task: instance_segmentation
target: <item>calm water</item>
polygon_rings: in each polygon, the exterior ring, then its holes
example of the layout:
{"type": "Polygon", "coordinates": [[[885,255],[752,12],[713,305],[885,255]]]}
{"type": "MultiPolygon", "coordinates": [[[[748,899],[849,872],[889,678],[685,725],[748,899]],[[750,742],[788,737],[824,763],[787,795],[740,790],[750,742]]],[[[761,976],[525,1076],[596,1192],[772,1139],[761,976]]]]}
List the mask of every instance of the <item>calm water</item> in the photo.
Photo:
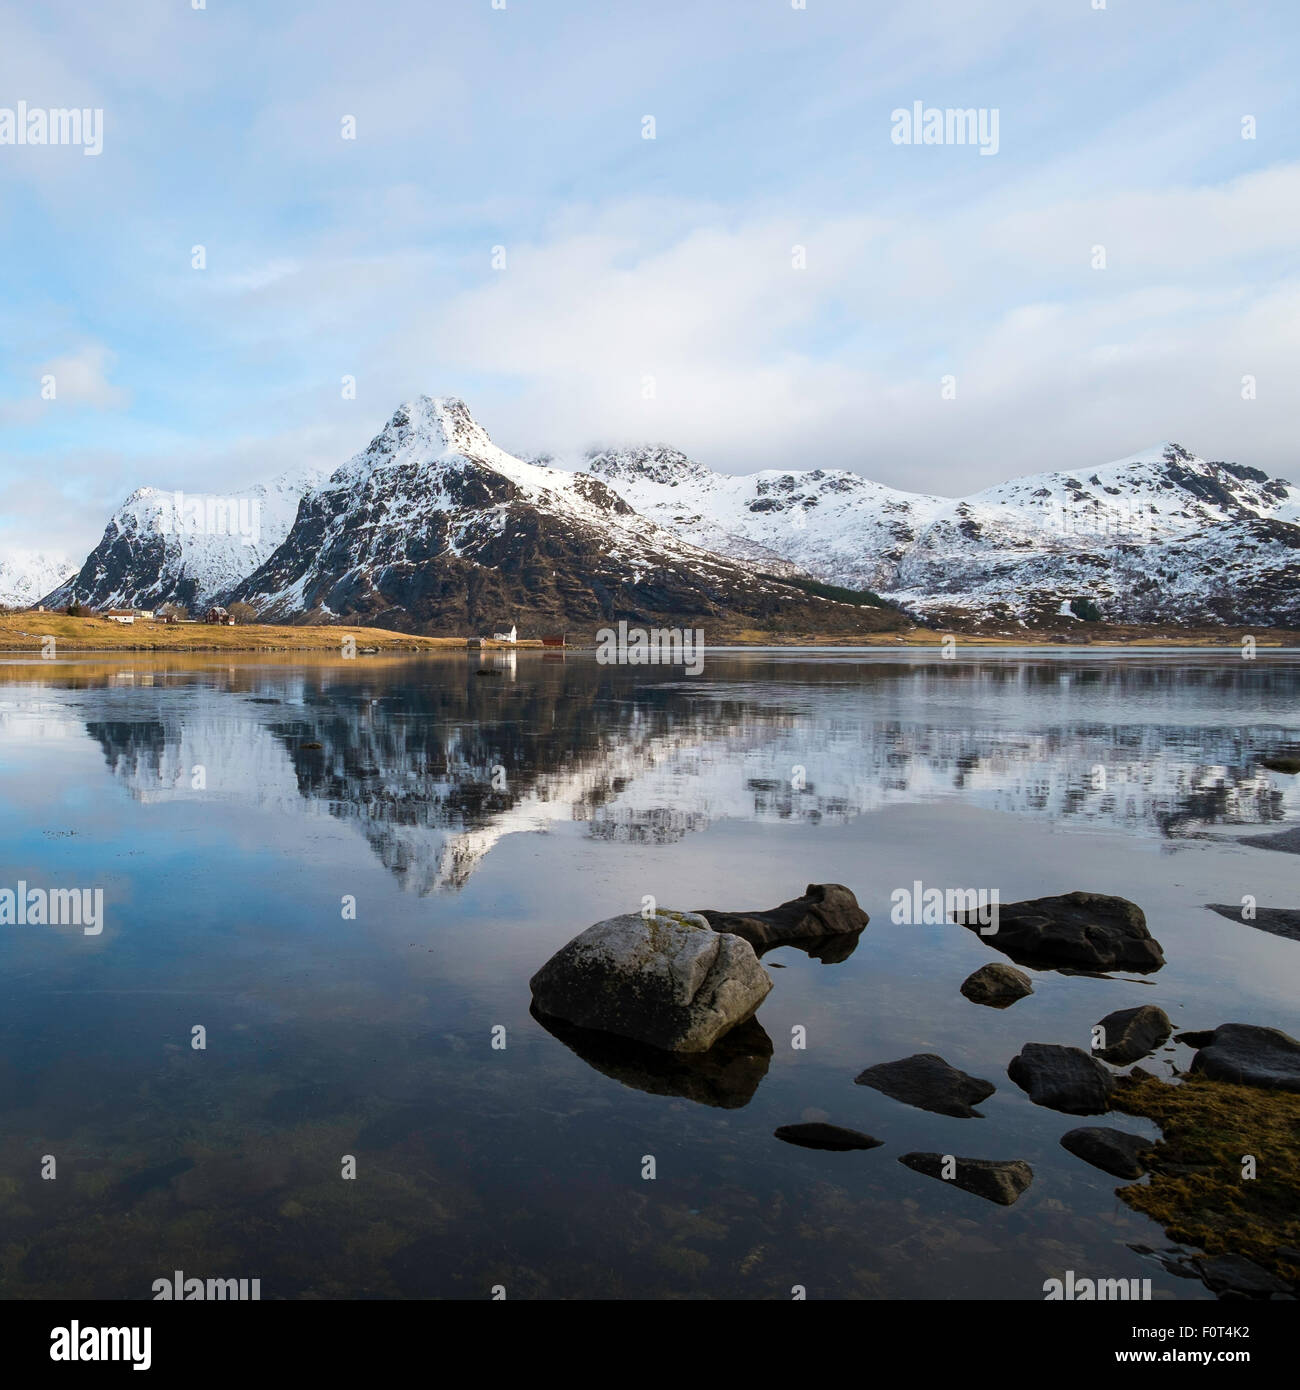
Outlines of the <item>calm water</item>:
{"type": "MultiPolygon", "coordinates": [[[[1247,1020],[1296,1032],[1300,947],[1206,912],[1209,901],[1300,907],[1297,857],[1235,844],[1238,835],[1300,823],[1300,780],[1261,769],[1258,756],[1300,743],[1300,658],[1286,655],[1013,653],[941,661],[936,653],[709,653],[702,677],[523,653],[482,677],[475,657],[275,665],[250,658],[105,658],[0,665],[0,886],[103,887],[107,925],[98,937],[51,926],[0,926],[0,1292],[9,1297],[147,1297],[162,1276],[260,1277],[263,1298],[410,1297],[642,1297],[839,1297],[1042,1298],[1042,1280],[1064,1274],[1152,1278],[1156,1297],[1208,1297],[1128,1246],[1170,1247],[1161,1230],[1115,1198],[1116,1180],[1063,1152],[1059,1135],[1083,1121],[1031,1105],[1004,1070],[1026,1040],[1088,1045],[1089,1027],[1112,1009],[1153,1001],[1189,1029],[1247,1020]],[[770,907],[819,880],[848,883],[873,919],[852,956],[829,964],[787,947],[766,956],[777,984],[735,1054],[689,1069],[553,1036],[529,1015],[528,977],[571,935],[652,895],[665,907],[770,907]],[[1170,963],[1146,981],[1035,974],[1035,994],[1002,1013],[967,1003],[957,986],[996,952],[960,927],[893,925],[889,894],[919,878],[926,886],[998,888],[1002,901],[1081,888],[1127,895],[1142,905],[1170,963]],[[927,1050],[999,1086],[978,1120],[934,1116],[852,1083],[864,1066],[927,1050]],[[1030,1161],[1036,1180],[1014,1208],[998,1208],[899,1165],[909,1149],[1030,1161]],[[869,1153],[819,1153],[781,1144],[771,1131],[802,1119],[829,1119],[886,1141],[869,1153]],[[357,1180],[341,1180],[343,1155],[356,1157],[357,1180]]],[[[1181,1046],[1146,1065],[1187,1064],[1181,1046]]]]}

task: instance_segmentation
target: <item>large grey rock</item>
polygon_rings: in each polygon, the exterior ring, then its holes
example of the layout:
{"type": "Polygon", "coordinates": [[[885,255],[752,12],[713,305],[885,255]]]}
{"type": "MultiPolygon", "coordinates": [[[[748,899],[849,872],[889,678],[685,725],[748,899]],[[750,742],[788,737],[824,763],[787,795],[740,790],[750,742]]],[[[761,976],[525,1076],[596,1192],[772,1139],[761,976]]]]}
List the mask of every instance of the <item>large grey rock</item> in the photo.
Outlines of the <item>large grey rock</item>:
{"type": "Polygon", "coordinates": [[[1022,1160],[993,1160],[953,1157],[953,1176],[944,1179],[945,1154],[914,1152],[900,1156],[899,1161],[913,1170],[945,1181],[968,1192],[1004,1206],[1012,1205],[1033,1181],[1031,1165],[1022,1160]]]}
{"type": "MultiPolygon", "coordinates": [[[[1300,1042],[1280,1030],[1253,1025],[1229,1023],[1214,1029],[1192,1059],[1191,1070],[1217,1080],[1300,1093],[1300,1042]]],[[[1205,1038],[1205,1035],[1182,1035],[1185,1040],[1205,1038]]]]}
{"type": "Polygon", "coordinates": [[[1094,1049],[1096,1056],[1116,1065],[1126,1065],[1148,1055],[1164,1044],[1172,1034],[1172,1023],[1163,1010],[1153,1005],[1143,1005],[1138,1007],[1115,1011],[1103,1018],[1098,1026],[1104,1030],[1104,1046],[1094,1049]]]}
{"type": "Polygon", "coordinates": [[[1072,1114],[1102,1114],[1110,1108],[1110,1096],[1114,1088],[1114,1077],[1103,1065],[1078,1048],[1050,1044],[1028,1043],[1008,1066],[1008,1076],[1029,1094],[1034,1103],[1072,1114]]]}
{"type": "Polygon", "coordinates": [[[1061,1137],[1060,1143],[1068,1151],[1094,1166],[1117,1177],[1135,1179],[1142,1176],[1147,1169],[1140,1156],[1153,1148],[1155,1141],[1112,1128],[1089,1125],[1071,1130],[1061,1137]]]}
{"type": "Polygon", "coordinates": [[[789,942],[810,943],[822,938],[846,935],[855,937],[868,923],[868,916],[860,907],[853,892],[842,884],[809,884],[803,896],[766,911],[726,912],[703,908],[700,913],[716,931],[738,935],[750,943],[758,953],[789,942]]]}
{"type": "Polygon", "coordinates": [[[1146,973],[1160,968],[1165,963],[1162,949],[1148,931],[1142,909],[1124,898],[1085,892],[1074,892],[999,906],[995,929],[981,925],[973,913],[956,913],[954,919],[1019,964],[1035,967],[1070,967],[1099,971],[1123,968],[1146,973]]]}
{"type": "Polygon", "coordinates": [[[735,935],[715,932],[699,914],[659,911],[650,919],[632,913],[596,923],[559,950],[530,980],[535,1009],[542,1015],[635,1040],[670,1052],[705,1052],[727,1031],[751,1017],[774,984],[747,942],[735,935]]]}
{"type": "Polygon", "coordinates": [[[1033,992],[1032,982],[1022,971],[1002,963],[990,963],[973,972],[960,986],[961,994],[973,1002],[995,1008],[1002,1009],[1033,992]]]}
{"type": "Polygon", "coordinates": [[[957,1117],[980,1117],[972,1106],[993,1094],[996,1088],[991,1082],[969,1075],[951,1066],[937,1054],[918,1054],[898,1061],[877,1064],[866,1069],[855,1078],[855,1084],[870,1086],[895,1099],[932,1112],[957,1117]]]}

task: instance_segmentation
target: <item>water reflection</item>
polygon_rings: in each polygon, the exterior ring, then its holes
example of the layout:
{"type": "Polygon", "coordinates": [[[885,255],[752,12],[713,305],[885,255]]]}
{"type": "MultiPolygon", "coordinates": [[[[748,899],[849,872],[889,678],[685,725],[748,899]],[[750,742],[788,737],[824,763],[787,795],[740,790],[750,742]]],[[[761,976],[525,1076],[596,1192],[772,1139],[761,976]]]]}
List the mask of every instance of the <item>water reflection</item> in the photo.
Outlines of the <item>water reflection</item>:
{"type": "Polygon", "coordinates": [[[754,680],[753,657],[714,655],[700,680],[666,670],[603,667],[579,653],[553,663],[540,654],[491,653],[469,658],[307,667],[6,668],[29,687],[0,702],[0,740],[92,737],[102,748],[106,767],[143,803],[216,798],[289,815],[325,814],[354,827],[406,889],[419,894],[462,887],[503,836],[581,822],[592,840],[629,845],[673,843],[724,818],[753,822],[841,823],[886,806],[952,797],[998,812],[1173,838],[1218,825],[1266,826],[1297,815],[1300,793],[1258,763],[1288,740],[1296,668],[1281,662],[1186,662],[1017,659],[783,662],[754,680]],[[1223,709],[1235,710],[1239,725],[1222,725],[1223,709]]]}

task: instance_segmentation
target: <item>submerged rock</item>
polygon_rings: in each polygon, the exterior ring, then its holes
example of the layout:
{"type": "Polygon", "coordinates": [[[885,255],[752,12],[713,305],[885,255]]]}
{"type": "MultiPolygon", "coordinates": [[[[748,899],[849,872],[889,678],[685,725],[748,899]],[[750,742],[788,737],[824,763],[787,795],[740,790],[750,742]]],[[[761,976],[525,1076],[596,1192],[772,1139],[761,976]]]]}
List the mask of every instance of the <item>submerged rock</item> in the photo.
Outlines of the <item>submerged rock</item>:
{"type": "Polygon", "coordinates": [[[1206,1285],[1221,1297],[1267,1299],[1276,1294],[1290,1293],[1290,1286],[1252,1261],[1240,1255],[1222,1254],[1191,1261],[1206,1285]]]}
{"type": "Polygon", "coordinates": [[[750,1018],[774,984],[748,943],[737,935],[715,932],[699,914],[660,911],[649,918],[629,913],[594,924],[565,945],[529,981],[537,1012],[583,1028],[603,1031],[673,1052],[704,1053],[730,1029],[750,1018]]]}
{"type": "Polygon", "coordinates": [[[1145,973],[1161,968],[1165,962],[1160,944],[1149,934],[1142,909],[1125,898],[1085,892],[1073,892],[1064,895],[1027,900],[999,907],[996,924],[982,926],[974,913],[954,914],[954,920],[979,934],[989,944],[1021,965],[1051,968],[1064,966],[1103,971],[1123,968],[1145,973]]]}
{"type": "Polygon", "coordinates": [[[1166,1042],[1172,1033],[1172,1024],[1165,1011],[1152,1004],[1113,1012],[1101,1020],[1098,1026],[1104,1030],[1104,1046],[1095,1049],[1095,1055],[1113,1064],[1124,1065],[1149,1055],[1166,1042]]]}
{"type": "Polygon", "coordinates": [[[917,1054],[910,1057],[869,1067],[855,1078],[855,1084],[869,1086],[895,1099],[935,1113],[958,1117],[981,1117],[971,1106],[994,1094],[996,1087],[990,1082],[967,1074],[951,1066],[937,1054],[917,1054]]]}
{"type": "Polygon", "coordinates": [[[1147,1170],[1140,1156],[1153,1147],[1155,1141],[1112,1128],[1096,1126],[1074,1128],[1062,1136],[1060,1142],[1065,1149],[1086,1162],[1117,1177],[1132,1179],[1140,1178],[1147,1170]]]}
{"type": "Polygon", "coordinates": [[[1029,977],[1016,968],[1000,963],[990,963],[973,972],[960,986],[961,994],[975,1003],[1001,1009],[1008,1007],[1019,999],[1033,993],[1033,987],[1029,977]]]}
{"type": "Polygon", "coordinates": [[[1290,939],[1300,941],[1300,909],[1256,907],[1252,918],[1244,918],[1241,905],[1207,904],[1208,909],[1226,918],[1263,931],[1290,939]]]}
{"type": "Polygon", "coordinates": [[[1034,1103],[1070,1114],[1102,1114],[1110,1108],[1110,1096],[1114,1088],[1114,1077],[1102,1064],[1078,1048],[1050,1044],[1028,1043],[1007,1067],[1009,1077],[1026,1092],[1034,1103]]]}
{"type": "Polygon", "coordinates": [[[715,1108],[738,1109],[748,1104],[768,1071],[774,1050],[772,1040],[755,1017],[736,1026],[705,1052],[672,1052],[600,1031],[589,1030],[539,1015],[534,1007],[533,1015],[544,1028],[595,1070],[628,1087],[654,1095],[673,1096],[715,1108]]]}
{"type": "Polygon", "coordinates": [[[992,1160],[955,1157],[952,1161],[954,1170],[951,1177],[944,1178],[946,1156],[938,1153],[913,1152],[901,1156],[899,1161],[913,1170],[948,1182],[954,1186],[1000,1205],[1011,1206],[1032,1183],[1033,1173],[1029,1164],[1022,1160],[992,1160]]]}
{"type": "Polygon", "coordinates": [[[884,1142],[864,1133],[830,1124],[814,1122],[779,1127],[774,1133],[775,1137],[786,1142],[810,1148],[835,1151],[866,1150],[881,1146],[884,1142]]]}
{"type": "Polygon", "coordinates": [[[1260,765],[1270,770],[1290,774],[1300,774],[1300,755],[1277,755],[1260,759],[1260,765]]]}
{"type": "Polygon", "coordinates": [[[1267,849],[1283,852],[1300,854],[1300,825],[1275,834],[1242,837],[1236,842],[1242,845],[1267,849]]]}
{"type": "Polygon", "coordinates": [[[803,896],[766,911],[726,912],[704,908],[698,912],[716,931],[736,935],[747,941],[759,953],[785,943],[810,943],[822,938],[848,936],[856,943],[856,937],[868,923],[869,917],[860,907],[853,892],[843,885],[833,884],[809,884],[803,896]]]}
{"type": "Polygon", "coordinates": [[[1264,1088],[1300,1092],[1300,1042],[1278,1029],[1245,1024],[1229,1023],[1216,1028],[1209,1034],[1183,1034],[1180,1039],[1201,1047],[1191,1062],[1191,1072],[1200,1072],[1213,1079],[1264,1088]]]}

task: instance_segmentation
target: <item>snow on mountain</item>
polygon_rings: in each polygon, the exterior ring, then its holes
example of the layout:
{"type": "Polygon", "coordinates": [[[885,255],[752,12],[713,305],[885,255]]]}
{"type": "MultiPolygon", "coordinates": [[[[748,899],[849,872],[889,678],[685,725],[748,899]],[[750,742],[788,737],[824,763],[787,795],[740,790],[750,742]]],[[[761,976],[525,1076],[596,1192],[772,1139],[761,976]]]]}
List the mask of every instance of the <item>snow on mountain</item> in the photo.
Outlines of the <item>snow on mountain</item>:
{"type": "Polygon", "coordinates": [[[600,452],[588,456],[586,470],[605,481],[637,510],[699,546],[743,561],[790,563],[814,577],[855,589],[882,589],[889,584],[904,553],[927,523],[946,506],[943,498],[897,491],[845,470],[767,471],[746,475],[719,474],[662,445],[600,452]]]}
{"type": "Polygon", "coordinates": [[[97,608],[113,606],[153,608],[174,601],[195,610],[227,596],[237,583],[261,565],[278,547],[294,522],[300,500],[324,475],[317,469],[287,470],[269,483],[254,485],[231,494],[169,492],[146,486],[134,491],[111,517],[101,540],[78,571],[45,598],[48,606],[62,606],[77,600],[97,608]]]}
{"type": "Polygon", "coordinates": [[[63,582],[77,570],[77,562],[66,554],[5,548],[0,554],[0,606],[17,607],[28,607],[36,605],[46,593],[63,582]]]}
{"type": "Polygon", "coordinates": [[[873,631],[897,621],[888,613],[810,598],[796,589],[755,578],[752,569],[709,551],[639,514],[592,473],[568,471],[522,460],[497,447],[458,398],[420,397],[401,406],[370,444],[305,498],[291,532],[268,561],[237,588],[236,595],[273,620],[308,614],[346,617],[405,630],[472,633],[517,614],[557,627],[670,618],[711,623],[742,618],[768,627],[790,620],[809,630],[873,631]]]}
{"type": "Polygon", "coordinates": [[[1300,488],[1250,467],[1200,459],[1176,444],[1165,443],[1094,470],[1054,471],[1021,477],[957,500],[900,492],[847,472],[821,470],[720,475],[663,446],[594,453],[586,467],[643,512],[697,544],[761,564],[765,551],[832,585],[874,589],[920,616],[1036,620],[1077,614],[1082,600],[1092,600],[1106,618],[1130,621],[1210,621],[1300,624],[1300,488]]]}

